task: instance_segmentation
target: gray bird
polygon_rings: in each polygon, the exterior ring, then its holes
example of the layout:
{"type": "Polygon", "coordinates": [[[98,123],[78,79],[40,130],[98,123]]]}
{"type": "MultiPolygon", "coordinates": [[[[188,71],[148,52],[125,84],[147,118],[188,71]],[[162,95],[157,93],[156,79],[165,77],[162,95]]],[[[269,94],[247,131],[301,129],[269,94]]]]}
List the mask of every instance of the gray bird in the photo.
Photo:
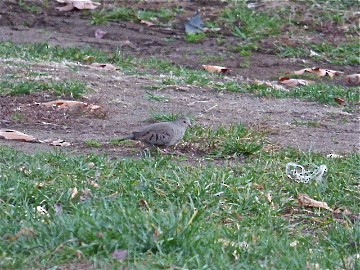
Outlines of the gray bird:
{"type": "Polygon", "coordinates": [[[138,131],[132,132],[132,134],[127,136],[120,139],[120,141],[125,140],[136,140],[141,141],[148,144],[156,146],[170,146],[175,145],[183,139],[187,127],[191,126],[190,118],[184,117],[172,122],[162,122],[151,124],[142,128],[138,131]]]}

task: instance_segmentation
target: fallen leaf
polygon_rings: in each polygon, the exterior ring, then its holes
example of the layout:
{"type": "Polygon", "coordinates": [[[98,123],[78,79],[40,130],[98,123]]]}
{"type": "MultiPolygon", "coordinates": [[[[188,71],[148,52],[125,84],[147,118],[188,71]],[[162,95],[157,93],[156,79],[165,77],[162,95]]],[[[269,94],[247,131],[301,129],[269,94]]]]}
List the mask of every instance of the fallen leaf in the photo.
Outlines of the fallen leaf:
{"type": "Polygon", "coordinates": [[[37,206],[36,209],[37,213],[41,215],[44,215],[49,216],[49,215],[46,209],[41,206],[37,206]]]}
{"type": "Polygon", "coordinates": [[[360,85],[360,74],[354,74],[350,75],[347,75],[345,78],[346,83],[351,84],[349,85],[353,85],[355,86],[360,85]]]}
{"type": "Polygon", "coordinates": [[[335,97],[334,100],[336,102],[340,105],[344,105],[346,102],[345,100],[339,97],[335,97]]]}
{"type": "Polygon", "coordinates": [[[5,239],[10,241],[14,241],[18,240],[21,236],[31,236],[31,237],[36,235],[36,233],[33,228],[29,228],[23,227],[14,235],[10,236],[6,236],[4,237],[5,239]]]}
{"type": "Polygon", "coordinates": [[[101,63],[92,63],[90,66],[94,68],[99,69],[113,71],[117,70],[120,69],[115,66],[111,64],[101,63]]]}
{"type": "Polygon", "coordinates": [[[141,20],[140,23],[144,24],[149,27],[156,25],[154,24],[156,23],[149,22],[151,21],[141,20]]]}
{"type": "Polygon", "coordinates": [[[117,260],[121,261],[125,260],[125,259],[128,255],[128,251],[126,250],[116,250],[112,253],[112,257],[117,260]]]}
{"type": "Polygon", "coordinates": [[[272,194],[270,193],[268,193],[267,192],[266,197],[269,203],[272,203],[272,194]]]}
{"type": "Polygon", "coordinates": [[[310,73],[315,74],[319,77],[328,76],[331,78],[335,77],[333,76],[338,76],[342,74],[343,74],[343,72],[327,69],[323,69],[316,67],[312,67],[314,68],[307,68],[300,70],[292,72],[296,75],[302,75],[306,72],[310,73]]]}
{"type": "Polygon", "coordinates": [[[25,134],[15,130],[6,129],[2,129],[1,131],[0,129],[0,138],[8,140],[14,140],[28,142],[40,142],[38,139],[30,135],[25,134]]]}
{"type": "Polygon", "coordinates": [[[100,29],[96,29],[95,32],[95,38],[98,39],[102,39],[107,33],[107,32],[100,29]]]}
{"type": "Polygon", "coordinates": [[[225,67],[220,66],[206,65],[202,65],[202,66],[206,71],[214,73],[226,73],[230,71],[230,69],[225,67]]]}
{"type": "Polygon", "coordinates": [[[90,0],[57,0],[57,2],[67,4],[63,7],[57,7],[56,9],[60,11],[70,11],[76,8],[80,10],[91,10],[96,8],[101,5],[99,4],[101,3],[93,2],[90,0]]]}
{"type": "Polygon", "coordinates": [[[315,200],[310,198],[307,194],[299,194],[298,198],[298,202],[300,206],[310,207],[317,208],[321,208],[326,209],[330,211],[333,211],[327,204],[326,202],[318,201],[315,200]]]}
{"type": "Polygon", "coordinates": [[[142,198],[139,202],[139,205],[147,210],[149,210],[150,209],[147,201],[143,199],[142,198]]]}
{"type": "Polygon", "coordinates": [[[271,81],[273,82],[268,81],[254,80],[254,84],[259,85],[265,85],[265,86],[273,88],[274,90],[283,91],[287,91],[289,90],[284,87],[285,86],[279,85],[277,81],[271,81]]]}
{"type": "Polygon", "coordinates": [[[78,190],[75,186],[71,191],[71,197],[69,198],[73,199],[77,196],[78,192],[78,190]]]}
{"type": "Polygon", "coordinates": [[[307,85],[315,83],[314,81],[301,79],[293,79],[286,77],[282,77],[280,78],[279,79],[279,83],[283,84],[289,87],[301,86],[302,85],[307,85]]]}
{"type": "Polygon", "coordinates": [[[264,185],[255,183],[253,183],[254,188],[258,190],[263,190],[264,189],[264,185]]]}
{"type": "Polygon", "coordinates": [[[94,181],[92,180],[87,183],[95,188],[100,188],[100,185],[94,181]]]}
{"type": "Polygon", "coordinates": [[[53,141],[49,143],[50,145],[54,146],[67,147],[72,145],[70,143],[60,139],[53,141]]]}
{"type": "Polygon", "coordinates": [[[64,100],[54,100],[56,101],[52,101],[43,103],[39,103],[39,104],[48,108],[53,107],[64,109],[77,106],[82,106],[84,107],[88,105],[89,104],[80,101],[64,100]]]}
{"type": "Polygon", "coordinates": [[[347,209],[340,208],[336,208],[338,209],[335,209],[333,213],[337,214],[341,214],[341,213],[345,215],[350,215],[353,213],[347,209]]]}
{"type": "Polygon", "coordinates": [[[90,111],[91,112],[92,112],[101,108],[101,106],[92,104],[90,104],[89,103],[88,108],[90,111]]]}

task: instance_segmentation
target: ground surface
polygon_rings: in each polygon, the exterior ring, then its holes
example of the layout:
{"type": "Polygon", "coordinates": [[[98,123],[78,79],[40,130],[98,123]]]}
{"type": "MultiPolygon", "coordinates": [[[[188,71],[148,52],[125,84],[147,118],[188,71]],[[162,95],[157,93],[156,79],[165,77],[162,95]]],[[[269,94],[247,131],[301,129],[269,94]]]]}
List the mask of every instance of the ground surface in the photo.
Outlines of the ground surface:
{"type": "MultiPolygon", "coordinates": [[[[318,103],[291,99],[280,99],[260,98],[249,94],[220,92],[208,87],[166,85],[154,92],[167,97],[167,101],[156,101],[146,98],[149,87],[157,86],[161,74],[130,75],[119,71],[99,71],[84,64],[43,62],[22,62],[20,54],[18,59],[1,59],[0,70],[1,77],[11,73],[25,74],[28,70],[47,73],[50,78],[60,81],[64,79],[75,79],[86,82],[94,91],[87,94],[88,99],[83,100],[101,105],[102,109],[100,114],[86,114],[68,111],[48,112],[33,103],[56,99],[52,94],[33,94],[25,96],[0,96],[0,128],[15,129],[35,136],[40,139],[63,139],[73,144],[68,149],[75,152],[99,151],[122,156],[134,155],[136,146],[113,145],[108,143],[113,139],[126,134],[147,122],[153,112],[189,114],[194,117],[196,124],[214,127],[223,124],[243,123],[249,126],[266,132],[268,140],[276,145],[294,147],[306,151],[313,151],[327,153],[338,153],[351,152],[359,148],[359,113],[356,109],[349,112],[341,106],[330,106],[318,103]],[[84,142],[94,140],[102,143],[103,147],[91,148],[84,142]],[[22,119],[14,119],[14,111],[21,112],[22,119]]],[[[80,12],[60,12],[55,10],[56,4],[52,3],[40,14],[25,12],[18,5],[3,1],[0,5],[0,41],[11,41],[19,43],[47,42],[51,44],[71,47],[89,45],[93,47],[108,50],[120,50],[123,54],[143,58],[151,56],[165,59],[188,68],[201,69],[201,64],[214,64],[229,67],[232,71],[229,77],[238,81],[249,79],[267,80],[276,78],[281,74],[306,67],[323,65],[307,59],[280,58],[273,53],[257,52],[250,55],[248,66],[243,65],[244,59],[237,53],[217,45],[216,38],[209,37],[204,42],[194,43],[185,42],[183,24],[186,18],[192,16],[199,7],[208,18],[216,15],[216,0],[207,4],[203,1],[182,1],[184,12],[180,14],[171,28],[157,26],[149,27],[133,22],[110,23],[106,25],[97,26],[89,24],[89,19],[80,12]],[[109,32],[103,39],[97,39],[93,36],[97,28],[109,32]],[[216,61],[212,63],[208,60],[210,56],[216,57],[216,61]]],[[[19,143],[1,140],[0,145],[7,145],[30,152],[41,150],[47,151],[54,148],[45,144],[19,143]]],[[[331,68],[349,73],[356,73],[353,66],[335,66],[326,64],[326,68],[331,68]]],[[[137,5],[141,8],[155,9],[160,2],[148,2],[137,5]]],[[[227,45],[237,43],[236,39],[225,33],[227,45]]],[[[262,41],[271,47],[272,39],[262,41]]],[[[166,4],[172,5],[171,1],[166,4]]]]}

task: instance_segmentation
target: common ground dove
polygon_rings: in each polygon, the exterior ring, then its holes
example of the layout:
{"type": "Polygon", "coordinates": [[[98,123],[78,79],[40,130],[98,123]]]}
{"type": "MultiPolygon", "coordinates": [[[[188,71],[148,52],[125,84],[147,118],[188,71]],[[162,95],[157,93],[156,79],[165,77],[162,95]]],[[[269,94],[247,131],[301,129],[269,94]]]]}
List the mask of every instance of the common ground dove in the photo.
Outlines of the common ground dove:
{"type": "Polygon", "coordinates": [[[162,122],[151,124],[142,128],[138,131],[133,132],[132,134],[127,136],[120,139],[120,141],[125,140],[136,140],[141,141],[145,143],[157,146],[169,146],[176,145],[180,141],[181,141],[186,131],[187,127],[191,125],[190,119],[186,117],[180,118],[175,121],[171,122],[162,122]]]}

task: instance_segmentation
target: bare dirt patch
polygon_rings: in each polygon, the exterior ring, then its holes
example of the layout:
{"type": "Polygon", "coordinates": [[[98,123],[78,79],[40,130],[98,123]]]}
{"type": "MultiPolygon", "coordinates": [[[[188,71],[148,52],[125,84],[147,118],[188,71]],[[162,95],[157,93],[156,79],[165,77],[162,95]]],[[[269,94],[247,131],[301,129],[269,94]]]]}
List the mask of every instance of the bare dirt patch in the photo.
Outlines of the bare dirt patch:
{"type": "MultiPolygon", "coordinates": [[[[290,99],[274,99],[260,98],[247,94],[220,92],[208,87],[182,86],[165,86],[155,94],[167,96],[167,101],[154,101],[147,98],[147,88],[158,85],[159,75],[127,75],[119,71],[114,72],[98,71],[81,64],[65,63],[23,62],[20,58],[9,61],[1,59],[0,76],[22,70],[21,65],[31,66],[32,70],[45,72],[53,79],[74,79],[86,82],[94,92],[90,93],[84,101],[99,104],[102,108],[102,114],[88,114],[77,111],[45,110],[33,103],[54,100],[55,96],[49,93],[33,94],[19,97],[11,96],[0,96],[0,128],[11,128],[33,135],[41,139],[60,138],[71,143],[70,151],[79,152],[105,152],[113,155],[126,156],[137,153],[138,145],[114,145],[110,143],[112,139],[123,135],[144,124],[154,112],[191,114],[196,120],[196,124],[215,127],[222,124],[226,125],[243,123],[253,128],[266,131],[270,142],[284,147],[291,146],[305,151],[330,152],[350,152],[359,148],[359,133],[358,112],[347,113],[343,108],[290,99]],[[84,142],[94,140],[103,144],[101,148],[91,148],[84,142]],[[77,72],[73,72],[72,65],[76,65],[77,72]]],[[[218,45],[215,37],[210,37],[201,43],[192,44],[184,41],[183,19],[192,16],[200,6],[208,16],[216,16],[214,3],[206,4],[204,0],[190,4],[186,1],[182,3],[186,12],[179,17],[172,28],[156,26],[149,27],[133,22],[110,23],[102,26],[89,25],[89,18],[80,12],[61,13],[54,9],[54,3],[49,3],[49,7],[38,14],[24,11],[16,4],[0,2],[1,13],[0,20],[0,41],[12,41],[18,43],[47,42],[54,45],[69,46],[82,46],[86,45],[105,50],[119,50],[124,54],[142,58],[152,56],[167,60],[186,67],[199,69],[202,64],[215,64],[227,66],[232,69],[231,77],[241,80],[245,78],[270,79],[288,71],[318,65],[310,60],[282,59],[272,53],[257,52],[250,56],[248,68],[243,66],[244,59],[239,54],[218,45]],[[94,35],[96,28],[109,32],[103,39],[96,39],[94,35]],[[210,56],[216,57],[216,63],[203,63],[210,56]]],[[[7,145],[30,152],[47,151],[54,148],[45,144],[35,144],[12,142],[1,140],[0,145],[7,145]]],[[[353,73],[353,67],[328,65],[326,67],[353,73]]],[[[237,40],[229,35],[226,39],[227,45],[235,44],[237,40]]],[[[146,8],[156,8],[157,3],[147,2],[146,8]]]]}

